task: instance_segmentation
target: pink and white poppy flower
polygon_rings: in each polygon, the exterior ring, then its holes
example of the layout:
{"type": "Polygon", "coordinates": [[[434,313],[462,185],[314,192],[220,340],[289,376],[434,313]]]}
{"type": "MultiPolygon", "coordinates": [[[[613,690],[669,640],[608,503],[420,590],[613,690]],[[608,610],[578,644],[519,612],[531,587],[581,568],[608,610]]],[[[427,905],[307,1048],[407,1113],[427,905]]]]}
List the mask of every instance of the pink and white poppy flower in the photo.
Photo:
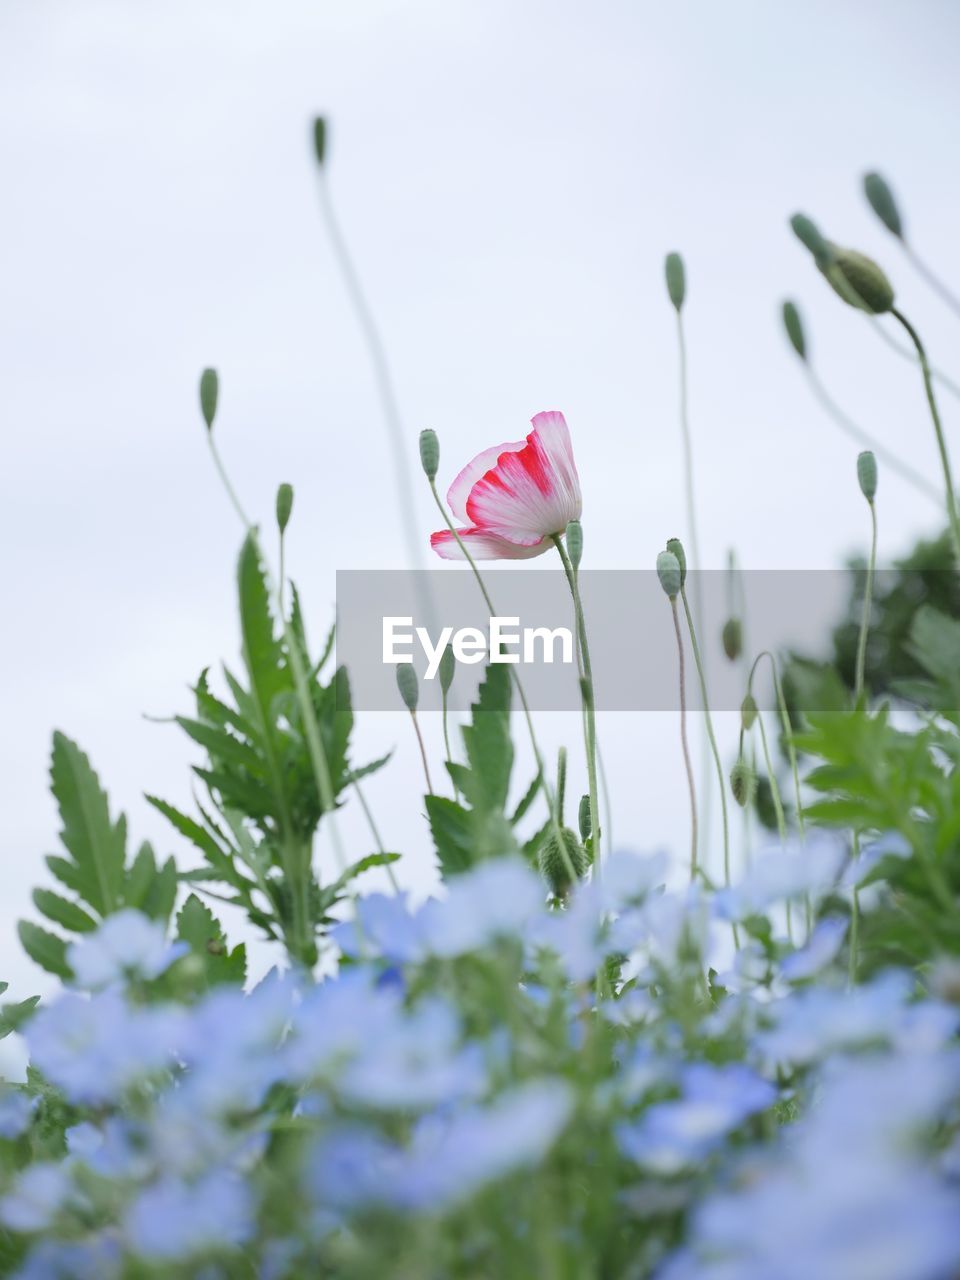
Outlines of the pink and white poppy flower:
{"type": "MultiPolygon", "coordinates": [[[[457,532],[471,555],[478,559],[523,559],[538,556],[552,547],[551,535],[563,533],[571,520],[580,519],[583,498],[564,414],[554,411],[537,414],[532,420],[533,429],[523,441],[502,444],[484,450],[461,471],[448,490],[447,501],[455,519],[465,523],[457,532]]],[[[463,554],[451,530],[445,529],[431,534],[431,547],[444,559],[464,559],[463,554]]]]}

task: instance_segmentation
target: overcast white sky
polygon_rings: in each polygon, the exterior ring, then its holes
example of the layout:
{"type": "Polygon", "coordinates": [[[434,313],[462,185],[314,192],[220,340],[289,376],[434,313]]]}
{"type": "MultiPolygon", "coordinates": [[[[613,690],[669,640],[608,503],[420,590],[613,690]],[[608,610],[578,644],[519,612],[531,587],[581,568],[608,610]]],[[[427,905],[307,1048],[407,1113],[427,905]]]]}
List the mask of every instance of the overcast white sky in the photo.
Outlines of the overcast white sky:
{"type": "MultiPolygon", "coordinates": [[[[45,987],[13,936],[58,830],[45,779],[51,730],[60,726],[86,746],[137,836],[179,848],[142,791],[188,805],[191,748],[178,731],[140,718],[188,708],[187,685],[205,664],[238,656],[232,573],[240,532],[209,467],[195,396],[199,369],[210,362],[222,372],[219,442],[248,508],[268,522],[278,480],[297,486],[290,556],[317,638],[331,618],[335,569],[403,565],[394,475],[366,353],[320,222],[307,124],[317,110],[331,117],[330,169],[336,202],[388,346],[411,446],[425,424],[441,433],[443,482],[485,445],[521,436],[536,410],[559,407],[568,415],[584,488],[589,565],[648,568],[666,537],[684,529],[673,320],[662,282],[663,253],[680,248],[688,261],[691,400],[704,563],[719,568],[734,545],[747,567],[834,567],[865,542],[866,512],[854,480],[855,449],[816,409],[778,327],[782,296],[802,302],[821,375],[850,412],[936,477],[934,447],[916,371],[887,353],[867,324],[830,295],[785,226],[798,206],[888,265],[906,310],[918,317],[935,359],[956,370],[959,327],[912,274],[858,191],[862,170],[878,166],[898,188],[916,244],[958,283],[956,167],[958,9],[948,2],[669,3],[496,0],[393,3],[219,0],[2,0],[0,7],[0,399],[4,573],[0,970],[19,998],[45,987]]],[[[674,718],[612,716],[602,725],[620,845],[684,849],[687,831],[674,718]]],[[[397,761],[368,787],[389,844],[407,852],[404,879],[423,888],[432,876],[429,842],[418,812],[419,767],[404,716],[369,716],[358,732],[359,759],[397,745],[397,761]]],[[[884,475],[879,496],[882,557],[937,524],[927,501],[884,475]]],[[[579,741],[577,720],[548,717],[543,739],[579,741]]],[[[363,827],[348,812],[345,830],[358,854],[370,849],[363,827]]],[[[948,430],[960,456],[959,405],[944,401],[948,430]]],[[[427,493],[417,492],[424,539],[436,524],[427,493]]]]}

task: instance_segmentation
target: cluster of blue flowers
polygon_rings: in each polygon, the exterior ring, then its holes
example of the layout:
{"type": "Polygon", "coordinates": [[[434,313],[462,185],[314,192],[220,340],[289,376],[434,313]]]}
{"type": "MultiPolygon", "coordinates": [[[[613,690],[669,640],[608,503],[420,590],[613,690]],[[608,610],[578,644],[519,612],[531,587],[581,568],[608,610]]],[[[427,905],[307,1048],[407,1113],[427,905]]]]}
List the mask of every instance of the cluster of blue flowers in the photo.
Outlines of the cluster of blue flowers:
{"type": "Polygon", "coordinates": [[[712,896],[700,888],[664,889],[665,859],[617,854],[560,909],[547,903],[539,877],[518,859],[494,859],[451,881],[446,896],[413,908],[404,894],[366,896],[334,933],[341,955],[338,971],[322,980],[274,972],[248,993],[226,983],[188,1001],[170,999],[167,981],[185,959],[160,926],[133,911],[120,911],[70,949],[75,987],[40,1009],[25,1027],[31,1079],[0,1094],[0,1150],[5,1151],[0,1223],[14,1241],[18,1280],[122,1277],[145,1265],[173,1275],[286,1277],[304,1274],[446,1274],[444,1247],[475,1261],[476,1274],[549,1274],[551,1247],[594,1261],[608,1247],[633,1260],[631,1273],[671,1280],[941,1280],[960,1268],[960,1006],[947,975],[922,990],[912,976],[892,969],[852,988],[834,966],[847,921],[826,915],[797,947],[750,922],[791,900],[812,910],[843,873],[837,845],[812,841],[803,853],[782,849],[757,862],[737,889],[712,896]],[[743,946],[733,948],[732,920],[741,921],[743,946]]]}

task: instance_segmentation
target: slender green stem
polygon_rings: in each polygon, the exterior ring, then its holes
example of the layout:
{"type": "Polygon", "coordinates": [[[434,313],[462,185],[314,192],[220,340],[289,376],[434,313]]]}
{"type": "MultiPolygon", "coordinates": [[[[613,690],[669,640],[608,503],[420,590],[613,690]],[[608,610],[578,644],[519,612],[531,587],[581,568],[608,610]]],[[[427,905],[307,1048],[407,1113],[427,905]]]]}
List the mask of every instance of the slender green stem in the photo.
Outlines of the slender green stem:
{"type": "Polygon", "coordinates": [[[748,681],[748,688],[752,688],[753,677],[762,658],[767,657],[770,663],[775,693],[781,725],[790,765],[795,795],[797,822],[801,835],[805,835],[805,824],[801,786],[796,748],[793,739],[793,729],[775,656],[768,650],[762,650],[755,658],[748,681]]]}
{"type": "MultiPolygon", "coordinates": [[[[786,845],[787,835],[785,816],[778,782],[775,774],[762,713],[757,713],[757,722],[765,764],[769,780],[781,845],[786,845]]],[[[786,905],[787,934],[791,942],[793,942],[792,911],[789,899],[786,905]]]]}
{"type": "MultiPolygon", "coordinates": [[[[511,674],[520,699],[531,745],[548,808],[552,828],[557,840],[571,884],[579,878],[568,853],[556,811],[552,792],[547,779],[542,755],[538,743],[529,706],[523,686],[515,667],[511,666],[511,674]]],[[[473,557],[464,543],[437,491],[435,480],[429,479],[429,483],[433,497],[442,517],[474,575],[491,617],[498,616],[483,578],[473,557]]]]}
{"type": "MultiPolygon", "coordinates": [[[[374,840],[377,852],[383,856],[386,856],[386,849],[371,808],[368,803],[361,787],[358,778],[353,778],[352,785],[374,840]]],[[[400,894],[400,886],[392,867],[391,863],[385,863],[385,869],[392,888],[395,894],[400,894]]]]}
{"type": "Polygon", "coordinates": [[[584,614],[577,573],[573,568],[561,536],[555,533],[552,538],[559,554],[570,588],[574,606],[579,645],[583,666],[582,702],[586,729],[586,742],[591,821],[590,837],[593,853],[593,863],[599,876],[601,863],[601,831],[596,756],[596,725],[594,691],[592,668],[584,614]]]}
{"type": "MultiPolygon", "coordinates": [[[[446,759],[449,765],[453,763],[453,758],[448,729],[448,693],[446,688],[442,688],[441,694],[442,710],[442,729],[446,759]]],[[[460,794],[459,789],[455,781],[453,782],[454,793],[455,799],[459,801],[460,794]]]]}
{"type": "Polygon", "coordinates": [[[410,714],[419,748],[424,771],[427,789],[428,794],[433,795],[434,793],[429,771],[427,754],[418,719],[415,711],[411,709],[410,714]]]}
{"type": "Polygon", "coordinates": [[[691,881],[695,880],[697,871],[698,826],[696,792],[687,736],[686,719],[685,664],[684,649],[676,597],[671,597],[670,601],[678,652],[679,679],[680,723],[681,743],[688,785],[691,815],[691,844],[690,877],[691,881]]]}
{"type": "Polygon", "coordinates": [[[320,205],[329,239],[367,348],[387,429],[393,460],[394,486],[400,500],[400,511],[410,565],[422,564],[422,553],[414,503],[412,475],[398,403],[385,346],[336,215],[326,171],[321,170],[319,178],[320,205]]]}
{"type": "Polygon", "coordinates": [[[945,439],[934,392],[931,371],[924,346],[918,334],[909,321],[897,308],[892,308],[891,313],[905,329],[915,346],[922,371],[926,395],[935,431],[944,479],[947,512],[952,536],[957,567],[960,568],[960,518],[957,511],[955,488],[945,439]]]}
{"type": "MultiPolygon", "coordinates": [[[[682,313],[677,310],[677,330],[679,357],[680,407],[680,419],[684,456],[685,497],[688,529],[692,554],[690,567],[696,570],[702,569],[697,528],[692,439],[689,421],[687,357],[685,335],[682,313]]],[[[698,578],[694,576],[695,609],[698,625],[703,625],[703,610],[702,587],[698,578]]]]}
{"type": "Polygon", "coordinates": [[[229,499],[238,517],[248,532],[253,531],[254,527],[245,512],[232,485],[217,448],[212,427],[208,428],[206,433],[209,448],[217,472],[229,499]]]}
{"type": "Polygon", "coordinates": [[[725,780],[709,707],[709,697],[706,676],[700,652],[693,615],[690,609],[685,588],[682,585],[680,594],[684,609],[690,641],[700,685],[707,734],[717,774],[720,790],[722,813],[724,861],[724,879],[726,886],[730,885],[730,855],[728,813],[725,780]]]}
{"type": "Polygon", "coordinates": [[[918,255],[911,245],[906,241],[901,239],[902,246],[907,257],[917,272],[936,293],[945,304],[956,316],[960,317],[960,300],[947,287],[924,261],[918,255]]]}
{"type": "Polygon", "coordinates": [[[865,584],[861,622],[858,641],[855,670],[855,699],[859,702],[864,690],[866,652],[872,605],[872,599],[876,565],[877,545],[877,519],[875,503],[869,500],[872,533],[870,556],[865,584]]]}
{"type": "Polygon", "coordinates": [[[939,504],[943,501],[940,490],[922,475],[857,424],[836,404],[819,379],[809,362],[805,360],[804,365],[812,391],[823,409],[848,436],[872,451],[888,467],[909,484],[939,504]]]}

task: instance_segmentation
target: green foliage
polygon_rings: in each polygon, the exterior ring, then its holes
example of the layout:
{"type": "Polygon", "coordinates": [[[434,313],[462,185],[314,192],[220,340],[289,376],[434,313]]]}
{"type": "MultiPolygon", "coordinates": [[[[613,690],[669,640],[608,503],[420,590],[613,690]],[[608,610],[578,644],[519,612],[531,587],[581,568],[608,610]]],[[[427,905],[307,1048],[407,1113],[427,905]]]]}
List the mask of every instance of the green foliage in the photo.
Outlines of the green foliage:
{"type": "MultiPolygon", "coordinates": [[[[447,768],[461,796],[462,803],[441,795],[426,796],[425,802],[436,853],[444,878],[466,870],[482,859],[518,851],[518,841],[514,829],[529,810],[543,781],[538,773],[509,817],[507,811],[514,754],[510,733],[512,685],[509,668],[503,664],[489,664],[468,724],[461,728],[467,763],[448,763],[447,768]]],[[[534,860],[540,841],[539,832],[534,846],[523,850],[534,860]]]]}
{"type": "MultiPolygon", "coordinates": [[[[194,818],[152,794],[146,798],[202,856],[202,866],[188,870],[180,877],[202,889],[204,884],[226,885],[226,901],[241,908],[268,937],[285,940],[293,955],[308,964],[316,958],[315,936],[339,894],[322,889],[313,869],[313,839],[328,806],[310,751],[308,714],[316,725],[335,806],[341,805],[344,791],[356,780],[383,767],[389,755],[355,769],[349,761],[349,742],[354,722],[347,673],[340,667],[325,683],[319,678],[332,650],[332,632],[316,662],[311,659],[299,598],[293,588],[289,618],[278,626],[256,539],[252,533],[245,541],[238,561],[237,586],[245,682],[223,667],[228,701],[213,693],[205,669],[194,688],[195,714],[175,718],[182,730],[204,752],[205,762],[193,767],[206,792],[194,818]],[[296,689],[295,670],[297,657],[306,676],[306,691],[296,689]]],[[[354,864],[356,876],[371,863],[364,860],[354,864]]]]}
{"type": "MultiPolygon", "coordinates": [[[[15,1003],[5,1003],[0,1006],[0,1040],[18,1030],[23,1023],[27,1020],[39,1001],[39,996],[33,996],[23,1001],[15,1003]]],[[[0,981],[0,996],[8,990],[8,983],[0,981]]]]}
{"type": "MultiPolygon", "coordinates": [[[[66,856],[52,855],[45,860],[50,871],[73,898],[43,887],[33,891],[33,903],[42,916],[69,934],[81,935],[93,931],[106,916],[125,907],[134,907],[165,923],[172,913],[177,888],[176,869],[172,858],[159,867],[150,845],[143,843],[131,863],[127,857],[126,820],[122,814],[112,819],[107,795],[85,753],[64,734],[56,731],[52,742],[51,785],[61,819],[61,839],[66,856]]],[[[28,955],[43,968],[61,978],[70,978],[66,938],[25,920],[18,927],[21,942],[28,955]]]]}
{"type": "Polygon", "coordinates": [[[246,950],[243,943],[229,950],[221,925],[207,906],[194,894],[190,894],[177,916],[177,938],[188,945],[192,953],[201,960],[207,983],[211,985],[222,983],[244,983],[246,976],[246,950]]]}

